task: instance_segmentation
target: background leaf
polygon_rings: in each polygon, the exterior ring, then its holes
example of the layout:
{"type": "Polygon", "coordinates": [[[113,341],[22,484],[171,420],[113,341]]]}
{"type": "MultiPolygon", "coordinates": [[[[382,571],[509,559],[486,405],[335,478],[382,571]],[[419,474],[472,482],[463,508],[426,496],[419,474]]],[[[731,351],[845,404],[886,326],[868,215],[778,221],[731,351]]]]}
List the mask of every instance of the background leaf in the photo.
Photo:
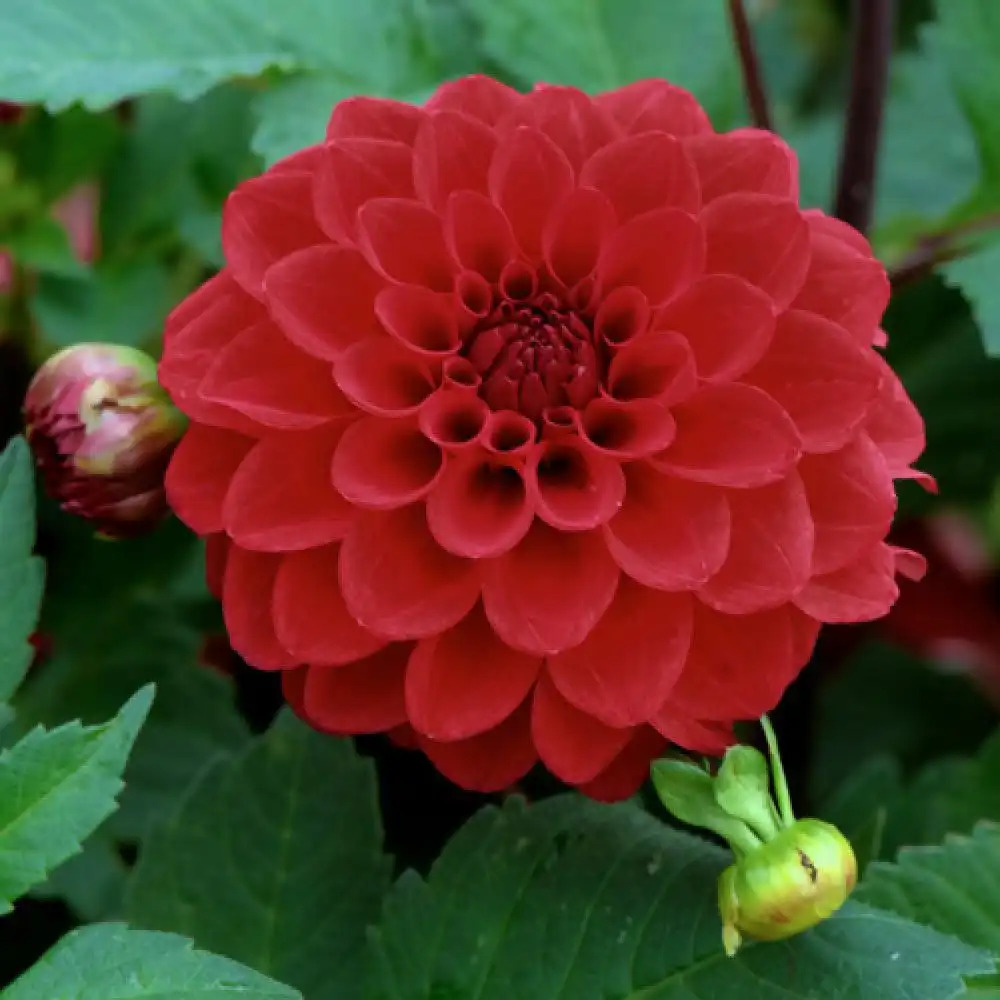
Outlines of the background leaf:
{"type": "Polygon", "coordinates": [[[237,995],[242,1000],[302,1000],[300,994],[232,961],[194,950],[190,942],[176,935],[132,930],[118,924],[99,924],[80,929],[65,937],[32,968],[0,994],[3,1000],[161,1000],[223,1000],[237,995]]]}
{"type": "Polygon", "coordinates": [[[37,623],[44,581],[44,569],[41,560],[32,555],[35,539],[35,498],[31,455],[23,438],[13,438],[0,457],[0,703],[10,698],[22,680],[34,656],[34,650],[28,641],[37,623]]]}
{"type": "Polygon", "coordinates": [[[367,925],[375,920],[388,879],[389,861],[380,851],[381,836],[373,768],[354,754],[350,742],[315,733],[286,711],[269,731],[236,759],[216,763],[193,788],[170,822],[150,838],[141,854],[129,900],[129,916],[138,925],[188,934],[199,944],[297,986],[311,1000],[347,1000],[363,996],[363,947],[367,925]]]}
{"type": "Polygon", "coordinates": [[[498,1000],[509,997],[642,1000],[685,998],[769,1000],[776,996],[833,1000],[878,997],[882,1000],[947,1000],[961,992],[961,975],[990,971],[989,959],[967,945],[882,911],[850,903],[815,930],[784,943],[747,946],[732,960],[722,952],[714,882],[728,855],[699,839],[667,827],[630,805],[607,807],[565,796],[527,808],[515,799],[501,810],[483,809],[451,842],[425,882],[411,871],[402,877],[387,900],[383,921],[373,939],[374,964],[372,1000],[498,1000]]]}
{"type": "Polygon", "coordinates": [[[148,687],[133,697],[111,723],[87,729],[75,722],[48,732],[36,728],[14,746],[0,753],[0,913],[10,909],[10,903],[45,878],[46,873],[79,850],[81,840],[91,833],[115,807],[115,797],[122,787],[121,778],[130,749],[151,705],[153,690],[148,687]]]}
{"type": "Polygon", "coordinates": [[[985,246],[965,257],[946,264],[941,270],[946,282],[960,290],[970,304],[973,315],[980,329],[986,352],[994,357],[1000,355],[1000,289],[996,278],[1000,270],[1000,241],[985,246]]]}

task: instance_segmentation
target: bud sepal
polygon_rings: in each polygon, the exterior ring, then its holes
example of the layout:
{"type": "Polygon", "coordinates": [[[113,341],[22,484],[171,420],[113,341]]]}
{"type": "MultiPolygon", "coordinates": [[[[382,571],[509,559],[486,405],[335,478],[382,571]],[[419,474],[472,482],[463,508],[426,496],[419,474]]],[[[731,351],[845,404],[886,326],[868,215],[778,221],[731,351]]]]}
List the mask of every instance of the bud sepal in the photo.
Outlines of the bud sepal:
{"type": "Polygon", "coordinates": [[[686,823],[711,830],[728,842],[735,861],[720,874],[718,885],[718,903],[723,926],[723,945],[727,955],[734,957],[745,937],[765,941],[782,940],[807,930],[833,914],[846,900],[857,881],[857,862],[851,845],[837,828],[818,819],[795,819],[773,731],[766,717],[761,720],[769,746],[772,781],[777,802],[771,797],[767,759],[752,746],[731,746],[715,775],[691,762],[671,759],[656,761],[651,768],[654,787],[667,810],[686,823]]]}

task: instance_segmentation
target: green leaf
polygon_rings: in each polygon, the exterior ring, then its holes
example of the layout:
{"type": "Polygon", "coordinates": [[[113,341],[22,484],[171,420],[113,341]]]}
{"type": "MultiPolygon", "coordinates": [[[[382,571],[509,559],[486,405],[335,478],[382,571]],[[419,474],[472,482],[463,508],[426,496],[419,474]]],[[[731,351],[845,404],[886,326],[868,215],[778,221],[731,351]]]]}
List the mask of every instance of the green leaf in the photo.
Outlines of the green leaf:
{"type": "Polygon", "coordinates": [[[949,836],[942,846],[905,848],[901,851],[895,864],[880,862],[872,865],[864,884],[859,888],[859,897],[869,903],[958,938],[971,945],[1000,954],[1000,893],[996,875],[1000,872],[1000,826],[990,823],[979,824],[972,836],[949,836]]]}
{"type": "Polygon", "coordinates": [[[169,270],[161,261],[138,260],[117,264],[105,264],[79,279],[46,274],[41,277],[31,300],[32,313],[48,342],[57,347],[65,347],[79,342],[100,341],[139,347],[159,335],[165,318],[177,299],[169,270]]]}
{"type": "Polygon", "coordinates": [[[994,242],[978,249],[970,255],[947,264],[940,269],[945,281],[960,290],[969,303],[982,336],[986,352],[993,356],[1000,356],[1000,283],[996,280],[1000,269],[1000,242],[994,242]]]}
{"type": "Polygon", "coordinates": [[[451,842],[425,881],[411,871],[401,878],[386,901],[383,920],[373,937],[372,1000],[506,1000],[510,998],[594,1000],[690,1000],[696,998],[771,1000],[776,997],[833,1000],[948,1000],[961,992],[962,976],[992,970],[987,956],[969,946],[892,914],[851,903],[812,931],[780,944],[750,944],[731,960],[722,951],[715,882],[729,855],[697,838],[669,828],[631,805],[607,807],[573,797],[561,797],[527,808],[517,800],[480,812],[451,842]]]}
{"type": "Polygon", "coordinates": [[[0,994],[3,1000],[182,1000],[223,1000],[237,996],[242,1000],[303,1000],[299,993],[235,962],[193,949],[191,942],[175,935],[133,930],[119,924],[99,924],[80,929],[66,936],[34,966],[0,994]]]}
{"type": "Polygon", "coordinates": [[[482,23],[484,48],[497,62],[528,84],[538,81],[574,85],[591,92],[607,90],[645,77],[663,77],[694,92],[719,127],[727,127],[742,114],[742,95],[725,5],[721,0],[563,0],[504,0],[470,0],[469,7],[482,23]]]}
{"type": "Polygon", "coordinates": [[[78,101],[95,110],[125,98],[150,91],[167,91],[187,99],[194,98],[222,80],[238,76],[254,76],[270,66],[294,67],[297,58],[259,19],[242,12],[238,0],[172,0],[168,4],[157,0],[89,0],[85,5],[73,0],[0,0],[0,21],[5,27],[0,39],[0,96],[7,101],[44,104],[51,110],[60,110],[78,101]]]}
{"type": "Polygon", "coordinates": [[[44,569],[41,560],[32,555],[35,539],[35,498],[31,456],[24,439],[19,437],[12,440],[0,456],[0,703],[9,699],[21,682],[34,656],[34,651],[28,640],[34,631],[38,618],[44,582],[44,569]]]}
{"type": "Polygon", "coordinates": [[[117,843],[102,828],[89,838],[81,851],[56,869],[45,883],[35,887],[31,892],[32,897],[42,899],[62,899],[82,921],[89,922],[120,917],[127,880],[130,870],[120,852],[117,843]]]}
{"type": "Polygon", "coordinates": [[[5,245],[21,266],[38,272],[71,278],[86,275],[88,269],[75,255],[71,247],[66,229],[54,219],[46,216],[33,216],[27,225],[5,237],[5,245]]]}
{"type": "MultiPolygon", "coordinates": [[[[931,29],[946,61],[955,91],[976,136],[984,172],[993,184],[1000,180],[1000,133],[997,129],[997,122],[1000,117],[1000,79],[996,72],[996,54],[1000,47],[1000,7],[991,0],[936,0],[936,26],[931,29]]],[[[936,121],[932,133],[939,134],[940,130],[936,121]]]]}
{"type": "Polygon", "coordinates": [[[149,710],[154,695],[151,687],[136,694],[110,723],[88,729],[75,722],[48,732],[38,727],[0,755],[0,912],[9,911],[11,902],[45,878],[47,872],[79,851],[81,840],[93,831],[115,808],[115,798],[122,786],[121,777],[130,749],[149,710]]]}
{"type": "Polygon", "coordinates": [[[348,1000],[362,997],[363,955],[366,926],[375,921],[388,878],[389,861],[380,851],[381,834],[372,764],[357,757],[349,742],[315,733],[287,712],[238,758],[218,762],[205,773],[168,824],[151,837],[141,853],[129,902],[130,918],[139,925],[185,933],[202,945],[297,986],[311,1000],[348,1000]]]}
{"type": "MultiPolygon", "coordinates": [[[[918,52],[901,54],[893,62],[890,92],[876,180],[875,220],[879,227],[900,219],[938,220],[971,193],[979,176],[973,137],[948,87],[943,62],[934,49],[926,45],[918,52]],[[933,129],[926,127],[927,121],[934,121],[933,129]]],[[[824,113],[790,129],[786,137],[799,154],[802,203],[828,209],[832,201],[842,127],[841,113],[824,113]]]]}

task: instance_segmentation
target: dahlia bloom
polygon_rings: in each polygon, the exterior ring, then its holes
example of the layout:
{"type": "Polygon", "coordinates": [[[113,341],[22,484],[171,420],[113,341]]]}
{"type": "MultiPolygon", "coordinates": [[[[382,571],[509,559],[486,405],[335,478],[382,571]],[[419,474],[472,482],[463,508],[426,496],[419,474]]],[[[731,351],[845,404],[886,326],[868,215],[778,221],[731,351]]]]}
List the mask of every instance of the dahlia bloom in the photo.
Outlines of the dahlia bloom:
{"type": "Polygon", "coordinates": [[[113,345],[84,343],[59,351],[39,368],[28,388],[24,404],[27,439],[33,451],[47,492],[68,512],[89,520],[105,537],[130,537],[152,529],[168,512],[164,489],[164,477],[168,461],[186,423],[156,381],[156,362],[138,349],[113,345]]]}
{"type": "Polygon", "coordinates": [[[287,699],[313,726],[334,733],[386,732],[423,750],[443,773],[468,789],[498,789],[516,780],[539,760],[556,776],[598,798],[631,794],[667,741],[713,753],[730,743],[731,724],[770,710],[810,655],[821,622],[855,622],[884,615],[897,596],[895,573],[919,562],[884,543],[896,505],[893,478],[909,477],[924,440],[922,422],[898,380],[874,348],[889,290],[885,272],[860,233],[818,212],[798,208],[795,156],[774,134],[747,129],[717,135],[692,95],[661,80],[644,81],[592,98],[572,88],[541,86],[525,96],[484,77],[445,83],[423,107],[360,96],[335,107],[324,142],[290,157],[232,193],[222,220],[226,268],[173,311],[167,326],[160,379],[192,422],[167,471],[168,499],[180,517],[208,541],[208,568],[235,649],[256,668],[282,671],[287,699]]]}

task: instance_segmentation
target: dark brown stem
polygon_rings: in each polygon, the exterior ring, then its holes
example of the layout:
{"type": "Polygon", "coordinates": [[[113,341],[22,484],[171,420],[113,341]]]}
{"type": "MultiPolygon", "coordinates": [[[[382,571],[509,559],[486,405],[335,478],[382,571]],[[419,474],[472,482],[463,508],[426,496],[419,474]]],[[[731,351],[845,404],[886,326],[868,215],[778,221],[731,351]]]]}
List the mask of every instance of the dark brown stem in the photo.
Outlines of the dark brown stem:
{"type": "Polygon", "coordinates": [[[774,131],[773,123],[765,90],[760,65],[746,13],[742,0],[729,0],[729,11],[741,65],[746,96],[753,123],[756,127],[774,131]]]}
{"type": "Polygon", "coordinates": [[[894,288],[903,287],[920,279],[933,271],[938,265],[965,255],[971,247],[961,245],[965,237],[1000,228],[1000,212],[992,212],[958,224],[946,230],[926,236],[905,256],[891,270],[889,276],[894,288]]]}
{"type": "Polygon", "coordinates": [[[874,195],[877,159],[893,42],[895,0],[852,0],[853,27],[851,85],[836,193],[834,215],[865,233],[870,225],[874,195]]]}

